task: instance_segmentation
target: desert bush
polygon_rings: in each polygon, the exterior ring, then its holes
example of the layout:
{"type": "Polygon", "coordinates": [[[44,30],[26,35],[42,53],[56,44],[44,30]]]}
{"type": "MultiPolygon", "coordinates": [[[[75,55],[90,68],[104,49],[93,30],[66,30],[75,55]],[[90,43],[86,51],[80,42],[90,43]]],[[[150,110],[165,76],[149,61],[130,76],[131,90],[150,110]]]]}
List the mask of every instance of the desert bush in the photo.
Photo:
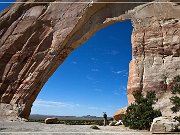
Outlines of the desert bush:
{"type": "Polygon", "coordinates": [[[149,129],[154,118],[158,117],[162,115],[160,111],[158,110],[153,110],[155,109],[151,106],[155,103],[156,99],[157,101],[155,92],[147,92],[147,93],[146,97],[143,97],[142,93],[140,91],[136,91],[133,93],[134,99],[135,97],[135,102],[133,103],[128,107],[126,112],[127,112],[123,117],[123,122],[124,126],[134,129],[141,129],[139,130],[145,129],[149,129]]]}
{"type": "Polygon", "coordinates": [[[29,119],[28,122],[35,122],[44,123],[44,119],[29,119]]]}
{"type": "Polygon", "coordinates": [[[174,77],[172,84],[173,84],[172,90],[171,90],[173,94],[178,94],[176,93],[180,94],[180,75],[177,75],[179,76],[174,77]]]}
{"type": "Polygon", "coordinates": [[[180,98],[178,96],[174,96],[170,98],[170,99],[174,106],[170,109],[174,112],[172,113],[174,113],[178,112],[180,109],[180,98]]]}
{"type": "MultiPolygon", "coordinates": [[[[103,126],[103,120],[72,120],[74,119],[70,120],[66,120],[62,119],[64,120],[59,119],[58,122],[58,124],[75,125],[96,125],[103,126]]],[[[44,119],[29,119],[29,122],[37,122],[44,123],[44,119]]]]}
{"type": "Polygon", "coordinates": [[[176,112],[180,111],[180,96],[179,98],[176,94],[180,94],[180,75],[179,75],[175,77],[174,78],[172,83],[173,85],[171,92],[172,90],[172,94],[175,94],[175,95],[170,98],[170,100],[173,104],[174,106],[170,109],[174,112],[172,113],[178,113],[176,112]]]}
{"type": "Polygon", "coordinates": [[[175,116],[174,119],[180,122],[180,116],[175,116]]]}
{"type": "Polygon", "coordinates": [[[59,120],[59,124],[73,125],[97,125],[102,126],[103,125],[103,121],[101,120],[59,120]]]}

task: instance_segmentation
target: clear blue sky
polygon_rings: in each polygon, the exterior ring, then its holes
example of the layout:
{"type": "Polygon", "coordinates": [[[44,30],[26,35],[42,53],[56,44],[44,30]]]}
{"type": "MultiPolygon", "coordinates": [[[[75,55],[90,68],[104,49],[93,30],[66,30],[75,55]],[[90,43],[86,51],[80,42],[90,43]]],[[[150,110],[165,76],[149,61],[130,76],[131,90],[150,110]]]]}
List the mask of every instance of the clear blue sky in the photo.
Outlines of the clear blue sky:
{"type": "MultiPolygon", "coordinates": [[[[114,112],[120,108],[127,106],[127,100],[126,91],[128,75],[129,65],[132,56],[131,45],[131,39],[132,25],[130,21],[124,21],[126,22],[117,23],[109,26],[99,31],[79,48],[72,52],[62,65],[60,66],[47,82],[38,96],[33,106],[31,114],[65,115],[76,115],[74,116],[92,115],[101,116],[103,112],[107,112],[108,116],[112,116],[114,112]]],[[[6,5],[1,3],[0,9],[2,10],[6,5]]]]}

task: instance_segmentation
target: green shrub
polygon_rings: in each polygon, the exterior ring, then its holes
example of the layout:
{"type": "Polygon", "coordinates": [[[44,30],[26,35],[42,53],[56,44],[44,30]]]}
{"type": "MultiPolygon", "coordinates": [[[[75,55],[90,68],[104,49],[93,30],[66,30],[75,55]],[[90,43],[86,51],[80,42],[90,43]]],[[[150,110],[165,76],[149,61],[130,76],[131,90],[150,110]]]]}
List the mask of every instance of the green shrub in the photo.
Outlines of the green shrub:
{"type": "Polygon", "coordinates": [[[147,93],[146,97],[143,97],[142,93],[140,91],[136,91],[133,93],[134,99],[135,97],[135,102],[130,105],[127,109],[127,113],[125,114],[123,118],[123,122],[124,126],[134,129],[141,129],[139,130],[145,129],[149,129],[154,118],[158,117],[162,115],[160,111],[158,110],[154,110],[152,106],[155,102],[156,100],[156,96],[155,92],[147,92],[147,93]]]}
{"type": "Polygon", "coordinates": [[[180,116],[175,116],[174,119],[180,122],[180,116]]]}
{"type": "Polygon", "coordinates": [[[174,96],[170,98],[171,102],[175,105],[170,109],[174,112],[172,113],[177,113],[180,109],[180,98],[178,96],[174,96]]]}
{"type": "Polygon", "coordinates": [[[175,94],[179,93],[180,95],[180,75],[179,75],[175,77],[174,78],[172,84],[173,84],[172,93],[175,94]]]}
{"type": "MultiPolygon", "coordinates": [[[[58,124],[74,125],[94,125],[103,126],[104,122],[103,124],[103,120],[98,119],[100,120],[75,120],[71,119],[73,120],[59,119],[58,122],[58,124]]],[[[45,120],[43,119],[29,119],[28,123],[29,122],[39,122],[44,123],[45,120]]]]}
{"type": "MultiPolygon", "coordinates": [[[[176,94],[180,94],[180,75],[179,75],[175,77],[174,78],[172,83],[173,85],[171,92],[172,90],[172,94],[176,94]]],[[[178,113],[176,112],[180,111],[180,97],[179,97],[176,95],[174,97],[173,95],[170,99],[170,101],[175,105],[170,109],[174,112],[172,113],[178,113]]]]}
{"type": "Polygon", "coordinates": [[[103,120],[59,120],[59,124],[73,125],[97,125],[102,126],[103,124],[103,120]]]}

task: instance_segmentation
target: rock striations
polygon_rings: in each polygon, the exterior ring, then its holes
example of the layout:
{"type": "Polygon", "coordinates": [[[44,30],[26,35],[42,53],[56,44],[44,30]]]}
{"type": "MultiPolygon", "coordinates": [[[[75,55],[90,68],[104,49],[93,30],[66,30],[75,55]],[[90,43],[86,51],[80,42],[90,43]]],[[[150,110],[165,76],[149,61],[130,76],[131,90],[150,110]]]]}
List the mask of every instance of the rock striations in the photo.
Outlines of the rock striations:
{"type": "MultiPolygon", "coordinates": [[[[145,92],[149,90],[154,90],[158,93],[168,92],[169,83],[170,83],[173,77],[180,73],[180,5],[174,1],[159,3],[163,1],[158,0],[158,2],[151,2],[151,0],[143,0],[143,3],[108,3],[108,0],[93,0],[93,3],[88,0],[71,0],[73,3],[55,3],[56,1],[60,2],[64,0],[43,0],[39,3],[32,3],[37,2],[41,0],[16,0],[21,3],[13,4],[0,13],[0,120],[16,120],[20,117],[27,119],[30,113],[32,104],[43,86],[48,79],[53,73],[63,62],[69,54],[92,36],[95,32],[108,25],[126,20],[131,19],[134,27],[132,34],[132,44],[133,56],[129,68],[128,93],[128,100],[130,104],[133,100],[132,93],[135,90],[141,90],[145,92]],[[82,1],[84,3],[76,3],[82,1]]],[[[121,0],[109,0],[110,2],[114,1],[117,2],[121,0]]]]}

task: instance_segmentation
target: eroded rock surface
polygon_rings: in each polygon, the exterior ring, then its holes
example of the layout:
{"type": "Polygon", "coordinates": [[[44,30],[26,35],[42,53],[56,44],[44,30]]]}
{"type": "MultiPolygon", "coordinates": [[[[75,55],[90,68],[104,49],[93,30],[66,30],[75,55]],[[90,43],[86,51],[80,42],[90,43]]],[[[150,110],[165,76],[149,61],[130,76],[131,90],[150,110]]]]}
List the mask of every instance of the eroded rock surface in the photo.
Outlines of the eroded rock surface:
{"type": "Polygon", "coordinates": [[[179,130],[178,129],[178,125],[179,127],[180,123],[174,119],[172,118],[174,117],[158,117],[154,119],[151,125],[150,131],[153,132],[162,132],[160,133],[167,132],[171,132],[179,130]]]}
{"type": "Polygon", "coordinates": [[[125,107],[115,112],[113,116],[114,120],[119,121],[120,119],[121,121],[123,117],[126,113],[127,107],[125,107]]]}
{"type": "MultiPolygon", "coordinates": [[[[168,90],[168,86],[174,76],[180,73],[180,19],[180,6],[172,0],[170,3],[114,3],[95,3],[97,1],[102,2],[102,0],[94,0],[94,3],[91,2],[83,3],[76,3],[82,0],[72,0],[74,3],[52,3],[56,0],[48,0],[49,3],[26,3],[30,0],[17,0],[25,3],[17,3],[12,5],[0,14],[0,100],[0,119],[3,120],[12,119],[18,116],[24,118],[28,118],[33,103],[44,84],[53,73],[63,62],[68,55],[93,35],[97,31],[102,28],[113,23],[131,19],[134,27],[132,34],[132,43],[133,57],[130,63],[130,67],[128,86],[128,100],[130,104],[133,100],[132,93],[135,90],[141,90],[145,92],[149,90],[154,90],[158,93],[164,93],[168,90]],[[20,114],[17,110],[20,105],[23,111],[20,114]]],[[[31,2],[36,1],[38,0],[31,0],[31,2]]],[[[151,2],[148,0],[142,0],[144,1],[151,2]]]]}
{"type": "Polygon", "coordinates": [[[180,36],[180,21],[179,16],[180,10],[177,5],[173,7],[173,6],[166,3],[158,5],[154,6],[153,4],[149,4],[149,6],[142,9],[134,15],[136,19],[133,20],[134,25],[134,29],[132,35],[132,40],[133,58],[130,64],[129,80],[128,85],[129,98],[129,102],[132,102],[131,99],[133,100],[131,93],[135,90],[142,89],[143,93],[149,90],[153,90],[161,94],[170,90],[168,85],[172,82],[172,78],[180,74],[180,36]],[[160,6],[163,9],[159,9],[160,6]]]}

